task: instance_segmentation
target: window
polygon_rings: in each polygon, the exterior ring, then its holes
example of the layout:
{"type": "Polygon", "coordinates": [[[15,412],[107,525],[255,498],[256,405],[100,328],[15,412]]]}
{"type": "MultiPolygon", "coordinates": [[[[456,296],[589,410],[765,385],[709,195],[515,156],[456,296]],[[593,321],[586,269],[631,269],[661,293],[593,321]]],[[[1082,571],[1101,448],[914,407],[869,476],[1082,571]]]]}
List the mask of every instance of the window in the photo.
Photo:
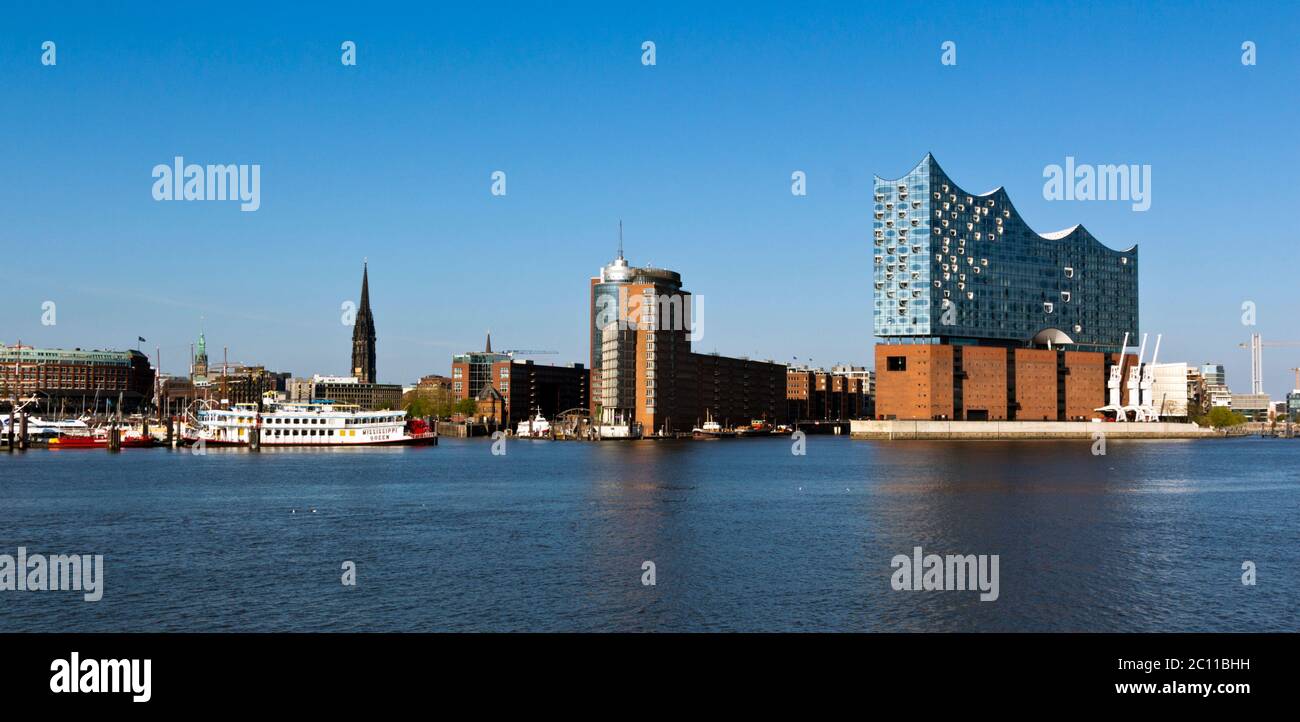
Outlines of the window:
{"type": "Polygon", "coordinates": [[[889,356],[887,359],[887,371],[906,371],[906,356],[889,356]]]}

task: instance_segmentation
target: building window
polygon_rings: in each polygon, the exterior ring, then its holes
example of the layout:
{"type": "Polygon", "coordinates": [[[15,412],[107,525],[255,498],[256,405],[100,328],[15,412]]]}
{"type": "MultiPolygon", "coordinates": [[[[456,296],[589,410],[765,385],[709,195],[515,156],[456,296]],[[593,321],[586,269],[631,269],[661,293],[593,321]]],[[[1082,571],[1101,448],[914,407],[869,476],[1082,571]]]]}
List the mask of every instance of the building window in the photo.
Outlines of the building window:
{"type": "Polygon", "coordinates": [[[889,356],[887,359],[887,371],[906,371],[906,356],[889,356]]]}

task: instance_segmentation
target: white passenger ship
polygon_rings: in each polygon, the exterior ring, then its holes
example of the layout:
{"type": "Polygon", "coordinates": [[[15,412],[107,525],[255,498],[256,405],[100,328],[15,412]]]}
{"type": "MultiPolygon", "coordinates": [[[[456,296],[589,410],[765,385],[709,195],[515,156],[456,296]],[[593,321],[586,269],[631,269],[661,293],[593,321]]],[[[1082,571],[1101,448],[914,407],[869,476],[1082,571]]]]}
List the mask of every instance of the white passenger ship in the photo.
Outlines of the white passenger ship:
{"type": "Polygon", "coordinates": [[[408,419],[403,411],[362,411],[359,406],[317,399],[306,403],[280,403],[268,400],[259,414],[256,403],[235,404],[231,409],[202,409],[197,414],[197,427],[191,441],[202,441],[206,445],[247,446],[254,433],[260,433],[261,446],[340,446],[437,444],[437,434],[421,419],[408,419]]]}

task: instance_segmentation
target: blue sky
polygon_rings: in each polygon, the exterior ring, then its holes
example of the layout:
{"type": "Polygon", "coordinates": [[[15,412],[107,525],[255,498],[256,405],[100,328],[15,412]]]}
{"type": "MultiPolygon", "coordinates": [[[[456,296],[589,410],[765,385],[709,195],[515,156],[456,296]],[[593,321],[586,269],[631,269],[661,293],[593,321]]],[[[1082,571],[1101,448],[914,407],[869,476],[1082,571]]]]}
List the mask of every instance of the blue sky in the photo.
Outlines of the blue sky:
{"type": "MultiPolygon", "coordinates": [[[[496,3],[483,8],[437,4],[324,4],[312,7],[223,4],[219,10],[167,7],[110,9],[97,4],[10,8],[0,32],[0,262],[9,292],[0,308],[0,340],[46,346],[127,347],[140,335],[163,350],[164,371],[181,372],[201,321],[213,352],[299,374],[345,372],[352,330],[339,322],[341,303],[358,295],[362,258],[369,258],[381,381],[408,383],[424,373],[447,373],[451,353],[479,347],[489,327],[497,347],[557,349],[556,362],[586,361],[587,279],[615,253],[620,218],[630,261],[678,269],[688,289],[706,299],[703,350],[765,358],[871,364],[871,175],[901,176],[929,150],[958,183],[975,192],[1003,185],[1030,225],[1043,232],[1081,223],[1112,248],[1140,245],[1143,331],[1164,333],[1161,360],[1225,362],[1234,390],[1248,387],[1248,352],[1237,348],[1254,329],[1268,340],[1300,340],[1295,308],[1297,233],[1293,215],[1300,120],[1300,11],[1294,3],[1079,3],[892,3],[496,3]],[[154,202],[150,169],[178,155],[196,163],[261,163],[261,210],[242,214],[236,204],[154,202]],[[1152,206],[1140,214],[1121,202],[1044,201],[1042,169],[1070,155],[1082,163],[1151,164],[1152,206]],[[808,196],[789,193],[794,169],[808,173],[808,196]],[[339,63],[344,39],[358,44],[356,67],[339,63]],[[507,196],[489,194],[494,170],[507,172],[507,196]],[[957,66],[939,63],[944,40],[957,42],[957,66]],[[57,326],[41,325],[41,303],[57,302],[57,326]],[[44,40],[57,42],[57,66],[40,64],[44,40]],[[1241,43],[1256,42],[1259,64],[1243,67],[1241,43]],[[1256,303],[1258,326],[1241,325],[1241,303],[1256,303]],[[657,43],[657,65],[640,64],[644,40],[657,43]]],[[[1291,385],[1300,347],[1265,351],[1266,390],[1278,397],[1291,385]]]]}

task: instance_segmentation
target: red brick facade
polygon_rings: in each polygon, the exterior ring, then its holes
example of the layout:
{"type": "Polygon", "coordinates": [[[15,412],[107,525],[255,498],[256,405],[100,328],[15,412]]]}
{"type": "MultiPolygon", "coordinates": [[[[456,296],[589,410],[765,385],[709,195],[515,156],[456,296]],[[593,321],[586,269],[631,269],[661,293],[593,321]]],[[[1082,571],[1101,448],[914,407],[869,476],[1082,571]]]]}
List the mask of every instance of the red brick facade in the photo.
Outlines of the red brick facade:
{"type": "Polygon", "coordinates": [[[1041,349],[1011,349],[993,346],[924,344],[914,345],[877,344],[875,352],[876,372],[876,418],[908,420],[1024,420],[1029,421],[1084,420],[1101,417],[1095,409],[1106,405],[1107,378],[1114,359],[1103,353],[1041,349]]]}

